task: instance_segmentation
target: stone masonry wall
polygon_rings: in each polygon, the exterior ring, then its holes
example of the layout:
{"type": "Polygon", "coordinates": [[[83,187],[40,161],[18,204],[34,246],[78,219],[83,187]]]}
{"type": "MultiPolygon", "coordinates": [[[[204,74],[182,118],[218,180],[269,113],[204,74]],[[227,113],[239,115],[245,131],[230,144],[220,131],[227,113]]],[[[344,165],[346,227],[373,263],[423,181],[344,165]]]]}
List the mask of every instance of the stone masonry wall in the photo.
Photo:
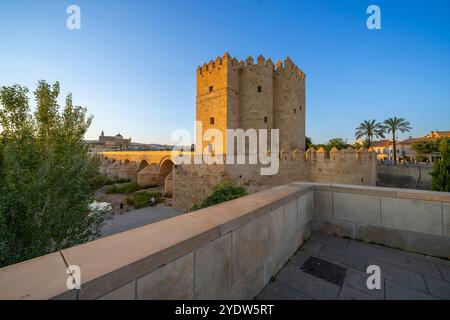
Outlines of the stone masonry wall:
{"type": "Polygon", "coordinates": [[[257,295],[295,252],[312,234],[314,210],[313,188],[309,186],[288,185],[279,187],[209,208],[190,213],[64,250],[61,252],[69,263],[79,265],[82,271],[82,283],[80,292],[67,290],[65,267],[60,254],[56,253],[9,267],[0,269],[0,299],[14,298],[43,299],[167,299],[251,299],[257,295]],[[42,276],[35,277],[33,281],[25,281],[30,274],[35,275],[43,272],[42,276]]]}
{"type": "Polygon", "coordinates": [[[315,184],[315,209],[314,230],[339,236],[343,236],[368,242],[380,244],[413,252],[446,258],[450,258],[450,193],[386,188],[332,184],[315,184]]]}
{"type": "Polygon", "coordinates": [[[372,186],[376,186],[376,161],[374,153],[363,149],[358,152],[351,149],[339,151],[335,149],[328,154],[323,151],[310,150],[306,153],[293,151],[292,153],[280,152],[279,169],[277,175],[261,175],[260,169],[262,165],[251,165],[247,164],[241,165],[180,165],[174,172],[173,188],[174,190],[173,207],[184,212],[195,203],[198,203],[211,194],[214,186],[226,181],[245,187],[248,192],[259,191],[271,187],[285,184],[296,181],[329,182],[372,186]]]}
{"type": "Polygon", "coordinates": [[[322,149],[316,151],[310,150],[306,153],[309,161],[311,173],[311,181],[316,182],[322,182],[361,185],[376,186],[376,158],[374,153],[363,149],[357,152],[351,148],[340,151],[334,148],[328,154],[322,149]]]}
{"type": "Polygon", "coordinates": [[[377,165],[376,169],[377,173],[377,186],[386,187],[405,188],[410,189],[431,190],[432,178],[430,174],[432,172],[432,168],[427,166],[410,166],[410,167],[402,165],[377,165]]]}
{"type": "Polygon", "coordinates": [[[172,299],[253,299],[315,230],[339,236],[343,236],[425,254],[450,258],[450,193],[317,183],[294,183],[267,190],[194,212],[186,214],[80,245],[0,269],[0,299],[172,299]],[[82,281],[81,290],[68,290],[66,286],[67,276],[65,262],[81,267],[82,281]]]}

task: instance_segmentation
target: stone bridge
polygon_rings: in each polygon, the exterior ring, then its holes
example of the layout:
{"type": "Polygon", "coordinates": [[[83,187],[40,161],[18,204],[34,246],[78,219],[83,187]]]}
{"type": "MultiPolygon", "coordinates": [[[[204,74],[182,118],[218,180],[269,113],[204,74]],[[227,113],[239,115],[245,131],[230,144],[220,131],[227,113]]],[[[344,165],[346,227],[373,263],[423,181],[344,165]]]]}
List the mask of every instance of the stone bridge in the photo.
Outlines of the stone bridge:
{"type": "MultiPolygon", "coordinates": [[[[137,182],[140,186],[155,185],[166,186],[166,193],[172,193],[172,189],[173,169],[174,163],[171,158],[172,151],[111,151],[99,153],[101,163],[99,167],[99,172],[113,179],[129,179],[137,182]]],[[[191,152],[186,152],[190,154],[191,152]]]]}

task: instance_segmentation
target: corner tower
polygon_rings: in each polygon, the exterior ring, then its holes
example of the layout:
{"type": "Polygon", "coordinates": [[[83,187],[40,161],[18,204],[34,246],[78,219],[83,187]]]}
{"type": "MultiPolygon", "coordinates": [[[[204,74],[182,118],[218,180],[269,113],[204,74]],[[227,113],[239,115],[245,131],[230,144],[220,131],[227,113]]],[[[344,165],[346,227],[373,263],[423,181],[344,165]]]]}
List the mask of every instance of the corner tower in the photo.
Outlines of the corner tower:
{"type": "Polygon", "coordinates": [[[280,148],[287,152],[296,149],[305,151],[305,120],[306,110],[305,87],[305,74],[293,63],[289,57],[286,57],[284,64],[279,60],[276,64],[276,68],[274,80],[274,128],[280,128],[280,148]]]}
{"type": "MultiPolygon", "coordinates": [[[[226,52],[223,57],[219,57],[197,69],[196,120],[202,122],[203,132],[211,128],[220,129],[224,138],[224,152],[226,152],[226,129],[280,129],[280,149],[287,153],[295,149],[305,151],[305,74],[287,57],[284,62],[278,61],[275,67],[271,60],[260,55],[256,61],[251,57],[239,62],[226,52]]],[[[203,141],[203,149],[208,145],[209,141],[203,141]]]]}
{"type": "MultiPolygon", "coordinates": [[[[236,59],[232,59],[228,53],[225,53],[223,57],[217,57],[215,61],[211,60],[209,63],[197,68],[197,84],[196,107],[196,121],[202,122],[203,132],[211,128],[217,129],[221,131],[224,138],[224,152],[226,152],[226,128],[238,128],[239,124],[238,74],[238,63],[236,59]]],[[[203,150],[210,142],[204,141],[203,140],[203,150]]]]}

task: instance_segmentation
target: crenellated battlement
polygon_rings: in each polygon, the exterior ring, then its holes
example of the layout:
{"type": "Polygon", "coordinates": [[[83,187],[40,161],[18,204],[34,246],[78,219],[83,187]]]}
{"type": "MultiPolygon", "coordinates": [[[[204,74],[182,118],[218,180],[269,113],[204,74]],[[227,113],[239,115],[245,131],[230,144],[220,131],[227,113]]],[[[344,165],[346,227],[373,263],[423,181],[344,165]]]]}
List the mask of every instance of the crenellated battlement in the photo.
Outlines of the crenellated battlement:
{"type": "MultiPolygon", "coordinates": [[[[322,147],[317,150],[311,148],[306,151],[303,151],[299,149],[294,149],[290,151],[283,149],[279,150],[279,158],[280,162],[293,161],[307,161],[311,163],[320,162],[334,162],[339,163],[349,162],[356,163],[369,162],[373,162],[376,158],[376,152],[372,150],[368,150],[363,148],[357,151],[350,147],[348,149],[344,149],[340,150],[336,148],[331,149],[329,152],[325,151],[322,147]]],[[[266,156],[270,156],[271,153],[269,149],[266,153],[266,156]]]]}
{"type": "Polygon", "coordinates": [[[245,60],[238,61],[235,57],[232,59],[229,53],[225,53],[222,57],[218,56],[215,60],[210,60],[209,62],[197,67],[197,73],[201,75],[207,72],[213,72],[217,70],[221,70],[221,66],[228,64],[233,67],[237,67],[240,71],[249,70],[253,71],[255,67],[268,67],[276,73],[289,72],[296,77],[305,80],[306,77],[304,72],[296,65],[294,64],[288,55],[283,62],[279,59],[275,65],[270,58],[266,59],[262,54],[258,56],[255,64],[255,60],[252,56],[248,56],[245,60]]]}
{"type": "Polygon", "coordinates": [[[232,58],[229,53],[226,52],[222,57],[218,56],[215,60],[210,60],[209,62],[197,67],[197,72],[200,76],[201,75],[208,72],[213,72],[219,70],[224,66],[228,65],[232,67],[237,67],[238,65],[238,61],[236,58],[232,58]]]}
{"type": "Polygon", "coordinates": [[[323,147],[322,147],[317,150],[310,148],[305,152],[305,156],[306,160],[311,161],[327,161],[350,162],[357,162],[355,161],[364,162],[371,162],[376,159],[376,155],[375,151],[371,150],[367,150],[366,148],[362,148],[357,151],[351,147],[344,149],[340,150],[334,147],[329,152],[325,151],[323,147]]]}
{"type": "Polygon", "coordinates": [[[303,80],[305,80],[306,76],[304,72],[296,65],[293,63],[289,56],[287,56],[284,61],[284,63],[280,60],[277,61],[276,66],[276,71],[278,74],[285,73],[293,75],[297,78],[299,78],[303,80]]]}

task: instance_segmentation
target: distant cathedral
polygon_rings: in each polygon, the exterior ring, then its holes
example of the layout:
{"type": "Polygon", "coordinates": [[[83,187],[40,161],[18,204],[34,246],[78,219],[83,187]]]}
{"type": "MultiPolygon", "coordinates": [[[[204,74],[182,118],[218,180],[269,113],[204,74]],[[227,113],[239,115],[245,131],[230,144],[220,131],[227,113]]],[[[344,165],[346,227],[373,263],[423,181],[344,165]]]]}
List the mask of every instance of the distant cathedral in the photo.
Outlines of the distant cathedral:
{"type": "Polygon", "coordinates": [[[89,146],[89,150],[90,154],[95,154],[99,152],[108,151],[124,151],[128,150],[128,149],[131,144],[131,138],[125,140],[119,132],[116,136],[105,136],[103,129],[98,140],[94,141],[86,141],[87,145],[89,146]]]}

